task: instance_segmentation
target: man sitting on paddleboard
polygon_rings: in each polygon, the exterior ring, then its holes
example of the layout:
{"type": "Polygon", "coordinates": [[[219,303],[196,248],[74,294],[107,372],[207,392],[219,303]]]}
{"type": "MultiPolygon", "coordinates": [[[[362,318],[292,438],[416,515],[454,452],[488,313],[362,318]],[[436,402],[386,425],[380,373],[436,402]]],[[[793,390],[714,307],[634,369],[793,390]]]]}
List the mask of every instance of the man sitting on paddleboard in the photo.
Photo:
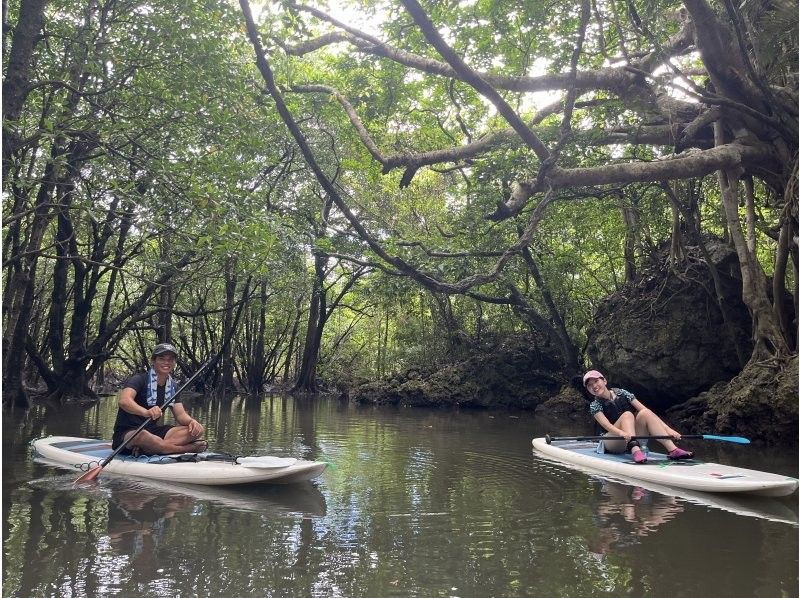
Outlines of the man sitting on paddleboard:
{"type": "Polygon", "coordinates": [[[154,349],[152,355],[152,366],[149,370],[130,377],[125,383],[119,394],[118,411],[114,429],[112,448],[116,449],[131,436],[133,437],[122,452],[137,454],[170,454],[190,452],[196,453],[206,451],[209,443],[201,439],[205,427],[188,415],[178,396],[169,406],[172,410],[175,419],[179,425],[175,426],[157,423],[163,414],[161,406],[176,393],[176,384],[171,374],[176,365],[177,349],[169,343],[160,343],[154,349]],[[142,431],[134,436],[135,432],[147,419],[151,420],[142,431]]]}
{"type": "MultiPolygon", "coordinates": [[[[603,440],[602,443],[605,450],[611,453],[622,453],[630,450],[635,463],[643,463],[648,460],[638,441],[631,438],[635,436],[669,436],[677,440],[681,438],[680,434],[668,426],[653,412],[644,405],[631,392],[617,388],[608,388],[605,377],[598,370],[590,370],[583,375],[584,386],[595,398],[589,406],[590,413],[601,427],[611,436],[622,436],[625,440],[603,440]]],[[[671,439],[658,440],[665,448],[669,459],[689,459],[693,457],[693,453],[677,447],[671,439]]]]}

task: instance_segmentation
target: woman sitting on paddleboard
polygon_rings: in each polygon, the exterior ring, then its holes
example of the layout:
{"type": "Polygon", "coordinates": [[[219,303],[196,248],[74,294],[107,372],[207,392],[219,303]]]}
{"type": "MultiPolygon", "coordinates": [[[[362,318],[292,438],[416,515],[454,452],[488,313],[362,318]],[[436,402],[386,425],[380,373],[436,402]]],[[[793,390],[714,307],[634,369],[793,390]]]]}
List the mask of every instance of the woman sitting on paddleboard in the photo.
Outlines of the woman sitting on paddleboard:
{"type": "MultiPolygon", "coordinates": [[[[612,453],[619,453],[630,451],[635,462],[643,463],[648,460],[638,441],[631,438],[635,436],[669,436],[677,440],[681,438],[680,434],[668,426],[653,412],[644,405],[631,392],[618,388],[609,388],[603,374],[596,370],[590,370],[583,375],[583,383],[585,387],[594,398],[589,407],[590,413],[601,427],[610,435],[623,437],[624,439],[601,441],[605,450],[612,453]]],[[[693,458],[693,453],[677,447],[672,440],[658,440],[666,448],[668,458],[673,460],[693,458]]]]}

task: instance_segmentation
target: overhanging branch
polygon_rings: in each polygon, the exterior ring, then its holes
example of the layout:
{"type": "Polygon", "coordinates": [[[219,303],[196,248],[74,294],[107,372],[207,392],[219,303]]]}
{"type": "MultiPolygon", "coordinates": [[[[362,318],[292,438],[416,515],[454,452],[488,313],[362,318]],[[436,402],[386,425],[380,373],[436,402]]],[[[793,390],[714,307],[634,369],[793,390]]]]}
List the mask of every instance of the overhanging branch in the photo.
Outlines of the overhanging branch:
{"type": "Polygon", "coordinates": [[[747,171],[761,164],[767,164],[773,156],[765,146],[746,146],[735,143],[731,143],[710,149],[688,152],[672,158],[649,162],[633,162],[612,164],[588,168],[553,168],[544,181],[517,182],[513,185],[511,197],[487,218],[491,220],[499,221],[519,214],[533,195],[544,190],[546,185],[554,189],[574,187],[613,185],[622,185],[639,182],[651,182],[702,177],[716,172],[721,169],[742,168],[747,171]]]}

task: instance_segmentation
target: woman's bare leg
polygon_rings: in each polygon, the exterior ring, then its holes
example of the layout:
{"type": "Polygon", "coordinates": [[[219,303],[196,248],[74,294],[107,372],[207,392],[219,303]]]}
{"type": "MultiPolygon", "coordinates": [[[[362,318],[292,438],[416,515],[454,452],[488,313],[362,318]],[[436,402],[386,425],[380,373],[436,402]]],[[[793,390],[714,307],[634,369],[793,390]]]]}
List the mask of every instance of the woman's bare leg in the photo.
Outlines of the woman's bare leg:
{"type": "MultiPolygon", "coordinates": [[[[653,412],[649,409],[643,409],[636,414],[635,421],[636,436],[645,436],[649,435],[660,436],[668,436],[672,435],[671,429],[653,412]]],[[[677,448],[674,442],[668,439],[658,440],[664,447],[669,452],[677,448]]]]}
{"type": "MultiPolygon", "coordinates": [[[[634,414],[626,410],[614,424],[614,426],[624,431],[627,436],[636,436],[636,426],[634,414]]],[[[609,453],[624,453],[627,449],[628,442],[625,440],[603,440],[604,444],[609,453]]],[[[638,447],[631,447],[632,455],[641,449],[638,447]]]]}

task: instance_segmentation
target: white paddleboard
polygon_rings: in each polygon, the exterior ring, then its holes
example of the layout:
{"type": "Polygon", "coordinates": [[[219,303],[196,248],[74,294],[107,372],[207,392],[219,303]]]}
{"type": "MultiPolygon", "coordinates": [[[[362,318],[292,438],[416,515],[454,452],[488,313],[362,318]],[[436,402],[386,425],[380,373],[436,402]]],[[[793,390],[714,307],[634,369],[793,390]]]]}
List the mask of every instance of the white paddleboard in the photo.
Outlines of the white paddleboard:
{"type": "MultiPolygon", "coordinates": [[[[288,458],[268,457],[241,457],[236,460],[246,463],[238,463],[233,460],[221,461],[217,460],[179,461],[168,456],[136,457],[129,455],[118,455],[104,467],[103,472],[140,478],[178,483],[216,486],[221,485],[260,484],[266,483],[283,484],[309,480],[321,474],[327,468],[327,463],[288,458]]],[[[110,442],[84,438],[61,436],[52,436],[32,441],[32,448],[39,459],[54,465],[72,468],[78,473],[96,466],[113,452],[110,442]]],[[[214,455],[203,454],[200,458],[214,455]]]]}
{"type": "Polygon", "coordinates": [[[649,452],[646,464],[636,464],[629,454],[596,453],[597,443],[584,441],[553,441],[549,445],[544,438],[535,438],[532,442],[535,450],[562,464],[579,466],[594,472],[610,474],[624,478],[654,483],[669,487],[700,492],[752,495],[776,497],[792,495],[798,488],[798,480],[793,477],[714,463],[706,463],[696,459],[675,461],[668,460],[662,453],[649,452]]]}

